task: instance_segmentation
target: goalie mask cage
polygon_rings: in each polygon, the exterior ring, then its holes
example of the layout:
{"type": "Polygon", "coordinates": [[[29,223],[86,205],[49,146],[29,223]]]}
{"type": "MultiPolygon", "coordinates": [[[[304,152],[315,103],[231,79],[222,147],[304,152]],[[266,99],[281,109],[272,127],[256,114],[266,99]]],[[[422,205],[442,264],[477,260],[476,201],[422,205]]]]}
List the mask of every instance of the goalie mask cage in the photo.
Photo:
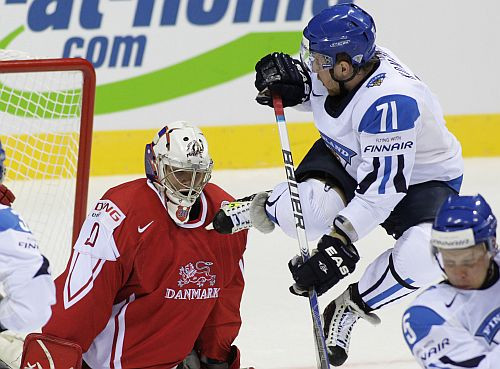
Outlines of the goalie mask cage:
{"type": "Polygon", "coordinates": [[[86,216],[95,89],[95,73],[91,64],[83,59],[36,59],[18,51],[0,50],[0,138],[6,154],[6,176],[4,182],[16,196],[13,208],[27,224],[37,239],[42,253],[49,259],[54,278],[60,274],[64,269],[81,226],[86,216]]]}

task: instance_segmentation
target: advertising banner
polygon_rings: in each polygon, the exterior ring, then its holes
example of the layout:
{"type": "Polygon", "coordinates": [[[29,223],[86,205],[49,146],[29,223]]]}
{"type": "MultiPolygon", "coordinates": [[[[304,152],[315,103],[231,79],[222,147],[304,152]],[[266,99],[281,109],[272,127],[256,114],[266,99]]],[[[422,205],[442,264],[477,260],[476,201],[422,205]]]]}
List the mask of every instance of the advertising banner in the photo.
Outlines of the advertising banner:
{"type": "MultiPolygon", "coordinates": [[[[209,139],[218,168],[254,167],[279,165],[280,157],[272,110],[255,103],[254,66],[261,57],[273,51],[281,51],[298,57],[302,30],[312,16],[338,1],[318,0],[0,0],[0,48],[21,50],[35,56],[54,57],[82,57],[92,62],[97,72],[97,84],[94,127],[93,174],[109,174],[142,171],[141,147],[166,123],[177,120],[190,120],[203,127],[209,139]],[[124,151],[126,166],[105,164],[112,152],[124,151]]],[[[458,135],[471,120],[495,129],[499,125],[500,95],[497,87],[500,78],[487,72],[495,69],[500,52],[496,47],[499,36],[495,26],[499,23],[500,6],[497,1],[489,0],[473,3],[463,0],[421,1],[399,0],[356,1],[372,14],[377,24],[378,43],[393,50],[424,80],[439,97],[449,122],[458,135]]],[[[318,136],[311,123],[312,117],[308,114],[287,108],[291,140],[300,157],[318,136]]],[[[464,144],[466,155],[492,155],[500,153],[475,142],[464,144]]]]}

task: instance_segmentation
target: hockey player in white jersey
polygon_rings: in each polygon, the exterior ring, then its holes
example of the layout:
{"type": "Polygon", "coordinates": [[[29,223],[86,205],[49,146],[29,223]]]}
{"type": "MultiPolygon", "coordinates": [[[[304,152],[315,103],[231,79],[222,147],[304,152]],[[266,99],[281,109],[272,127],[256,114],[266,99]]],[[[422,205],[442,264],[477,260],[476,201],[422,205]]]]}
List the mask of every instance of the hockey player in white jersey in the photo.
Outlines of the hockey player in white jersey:
{"type": "Polygon", "coordinates": [[[490,207],[481,195],[473,196],[463,196],[453,195],[448,198],[439,211],[433,226],[431,242],[432,252],[447,277],[444,281],[429,288],[419,295],[405,312],[402,321],[403,335],[413,355],[422,368],[436,368],[457,369],[470,368],[491,369],[500,367],[500,293],[499,270],[500,257],[497,252],[496,233],[497,221],[490,207]]]}
{"type": "MultiPolygon", "coordinates": [[[[330,303],[324,312],[325,332],[331,365],[340,366],[347,359],[351,330],[360,316],[375,324],[380,320],[372,311],[393,302],[440,277],[440,269],[434,264],[426,246],[430,239],[431,225],[439,206],[449,195],[458,193],[462,182],[463,166],[460,144],[446,128],[441,107],[435,96],[423,82],[389,50],[375,45],[375,25],[371,16],[355,4],[338,4],[324,10],[312,18],[304,30],[301,55],[302,62],[282,53],[273,53],[262,58],[256,65],[257,103],[272,106],[271,92],[280,93],[284,105],[312,111],[315,125],[321,136],[302,160],[296,171],[307,237],[310,241],[321,237],[315,254],[303,265],[300,257],[293,258],[289,264],[295,283],[290,289],[292,293],[306,296],[308,288],[314,287],[320,295],[353,271],[360,256],[352,243],[367,235],[379,224],[396,239],[395,244],[369,265],[358,283],[353,284],[338,298],[330,303]]],[[[263,193],[223,207],[214,220],[214,228],[222,232],[233,232],[252,226],[265,232],[271,231],[276,223],[288,235],[295,237],[295,223],[286,182],[278,185],[269,193],[263,193]]]]}
{"type": "MultiPolygon", "coordinates": [[[[49,270],[49,262],[39,251],[37,241],[26,224],[20,216],[8,206],[0,204],[0,281],[3,285],[5,295],[0,302],[0,330],[10,330],[26,332],[41,328],[48,320],[51,314],[51,305],[55,303],[55,288],[49,270]]],[[[0,184],[2,183],[5,171],[4,163],[5,154],[0,141],[0,184]]]]}
{"type": "MultiPolygon", "coordinates": [[[[47,322],[51,315],[51,307],[55,302],[55,287],[49,271],[49,262],[39,251],[37,241],[22,218],[8,205],[14,198],[11,192],[4,186],[1,194],[7,194],[0,204],[0,282],[3,287],[4,295],[0,302],[0,331],[8,330],[26,333],[40,328],[47,322]]],[[[22,342],[15,336],[1,334],[0,339],[0,367],[10,367],[17,358],[13,353],[20,352],[16,345],[22,346],[22,342]],[[6,362],[10,366],[5,366],[2,360],[6,362]]],[[[0,141],[0,185],[3,181],[5,170],[4,164],[5,154],[0,141]]]]}

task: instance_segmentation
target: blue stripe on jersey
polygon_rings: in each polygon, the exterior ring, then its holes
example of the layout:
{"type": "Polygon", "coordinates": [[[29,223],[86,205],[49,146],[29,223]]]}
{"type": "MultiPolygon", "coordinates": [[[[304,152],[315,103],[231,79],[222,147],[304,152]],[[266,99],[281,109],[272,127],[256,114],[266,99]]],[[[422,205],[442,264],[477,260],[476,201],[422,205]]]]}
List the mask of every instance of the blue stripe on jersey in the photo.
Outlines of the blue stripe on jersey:
{"type": "Polygon", "coordinates": [[[390,156],[386,156],[384,162],[384,175],[378,189],[378,193],[381,194],[385,194],[385,189],[386,183],[387,183],[390,176],[392,164],[392,157],[390,156]]]}
{"type": "Polygon", "coordinates": [[[320,135],[322,138],[327,147],[334,151],[336,153],[349,164],[351,164],[352,158],[357,155],[357,153],[351,149],[341,144],[322,132],[320,131],[319,130],[320,135]]]}
{"type": "MultiPolygon", "coordinates": [[[[368,306],[372,306],[377,303],[381,301],[394,294],[403,288],[407,288],[403,286],[402,285],[398,283],[384,291],[365,302],[368,306]]],[[[412,279],[408,278],[403,281],[410,285],[414,282],[412,279]]]]}
{"type": "Polygon", "coordinates": [[[358,185],[356,192],[357,192],[361,194],[367,193],[366,192],[373,183],[377,180],[378,176],[378,172],[380,165],[380,161],[378,157],[374,157],[373,160],[373,170],[365,176],[365,177],[358,185]]]}
{"type": "Polygon", "coordinates": [[[463,181],[463,175],[461,175],[461,176],[452,180],[445,182],[446,184],[456,191],[459,192],[463,181]]]}
{"type": "Polygon", "coordinates": [[[403,95],[387,95],[376,100],[367,110],[361,120],[358,131],[374,134],[385,133],[408,130],[415,127],[415,123],[420,114],[416,100],[411,97],[403,95]]]}
{"type": "Polygon", "coordinates": [[[27,233],[31,233],[29,229],[22,219],[9,207],[0,210],[0,232],[6,231],[10,229],[27,233]]]}
{"type": "Polygon", "coordinates": [[[401,193],[406,193],[407,191],[406,180],[404,176],[404,155],[401,154],[397,156],[398,161],[397,164],[397,172],[393,180],[394,186],[396,190],[396,192],[401,193]]]}
{"type": "Polygon", "coordinates": [[[45,256],[42,255],[43,261],[41,266],[37,272],[33,277],[34,278],[35,278],[41,275],[50,275],[49,268],[50,264],[48,260],[45,256]]]}
{"type": "Polygon", "coordinates": [[[482,360],[487,356],[485,355],[482,355],[469,359],[463,361],[457,362],[451,359],[447,356],[440,357],[440,361],[444,363],[445,364],[451,364],[455,366],[455,367],[470,368],[477,368],[482,360]]]}
{"type": "MultiPolygon", "coordinates": [[[[279,226],[279,223],[276,216],[273,216],[266,208],[266,214],[271,221],[279,226]]],[[[275,213],[276,211],[276,206],[275,208],[275,213]]]]}
{"type": "MultiPolygon", "coordinates": [[[[266,200],[265,205],[265,211],[271,221],[279,226],[279,222],[278,222],[276,214],[277,210],[277,206],[276,204],[280,198],[285,192],[289,191],[288,187],[284,189],[282,193],[277,196],[273,201],[268,200],[271,196],[266,200]],[[270,213],[272,207],[274,207],[274,215],[270,213]]],[[[275,190],[274,192],[273,190],[273,196],[274,194],[275,190]]]]}
{"type": "Polygon", "coordinates": [[[433,310],[427,307],[418,305],[408,308],[403,315],[403,334],[407,343],[411,350],[413,350],[413,346],[428,335],[432,327],[444,324],[445,320],[433,310]]]}

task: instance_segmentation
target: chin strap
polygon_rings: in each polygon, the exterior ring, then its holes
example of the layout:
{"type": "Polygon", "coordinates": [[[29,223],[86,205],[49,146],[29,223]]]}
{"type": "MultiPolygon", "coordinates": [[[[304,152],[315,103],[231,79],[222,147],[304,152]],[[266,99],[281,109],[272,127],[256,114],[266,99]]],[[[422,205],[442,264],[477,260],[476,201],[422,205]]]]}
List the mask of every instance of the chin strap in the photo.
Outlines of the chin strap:
{"type": "Polygon", "coordinates": [[[339,84],[340,92],[340,96],[344,96],[349,92],[346,88],[344,84],[352,80],[358,73],[360,68],[357,66],[352,66],[353,68],[353,73],[349,78],[342,80],[335,78],[333,71],[333,69],[330,69],[330,74],[333,80],[339,84]]]}
{"type": "Polygon", "coordinates": [[[493,258],[490,258],[490,263],[485,280],[481,286],[480,289],[485,289],[490,287],[498,281],[499,277],[499,268],[493,258]]]}

